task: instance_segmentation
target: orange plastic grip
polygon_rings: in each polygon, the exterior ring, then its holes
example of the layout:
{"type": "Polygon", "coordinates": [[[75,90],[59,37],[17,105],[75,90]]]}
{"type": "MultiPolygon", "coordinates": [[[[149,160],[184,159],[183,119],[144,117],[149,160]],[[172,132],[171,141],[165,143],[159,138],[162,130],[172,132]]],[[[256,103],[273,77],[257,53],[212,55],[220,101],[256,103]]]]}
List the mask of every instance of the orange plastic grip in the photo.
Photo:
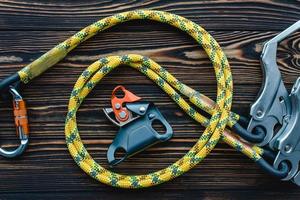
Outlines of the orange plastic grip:
{"type": "Polygon", "coordinates": [[[29,136],[29,127],[28,122],[27,111],[26,104],[24,100],[18,100],[13,102],[14,115],[15,121],[15,125],[17,128],[17,132],[18,136],[20,134],[19,129],[19,127],[21,127],[24,135],[29,136]]]}

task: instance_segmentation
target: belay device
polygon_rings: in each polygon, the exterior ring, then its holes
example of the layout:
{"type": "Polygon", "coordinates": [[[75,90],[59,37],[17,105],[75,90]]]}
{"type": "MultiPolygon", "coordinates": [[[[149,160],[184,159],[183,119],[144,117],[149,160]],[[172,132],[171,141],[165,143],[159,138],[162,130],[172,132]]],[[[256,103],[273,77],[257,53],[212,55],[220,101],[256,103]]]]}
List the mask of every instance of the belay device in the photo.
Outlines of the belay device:
{"type": "Polygon", "coordinates": [[[116,125],[120,127],[116,137],[113,142],[110,146],[108,150],[107,155],[108,161],[110,165],[115,165],[121,162],[128,157],[138,152],[159,142],[165,141],[171,138],[173,134],[172,128],[153,103],[143,101],[139,101],[142,99],[125,89],[123,86],[117,86],[113,91],[111,101],[112,108],[104,108],[103,110],[108,119],[116,125]],[[164,126],[165,133],[157,132],[153,126],[155,122],[159,123],[164,126]],[[124,153],[123,157],[117,159],[115,155],[119,150],[124,153]],[[116,94],[117,90],[122,90],[124,96],[119,98],[116,94]]]}
{"type": "MultiPolygon", "coordinates": [[[[153,60],[144,56],[136,54],[114,55],[101,58],[90,65],[79,77],[71,93],[68,106],[68,111],[65,122],[65,134],[67,147],[72,157],[79,167],[94,179],[111,186],[125,188],[140,188],[154,186],[170,180],[181,175],[194,167],[206,157],[220,140],[226,143],[251,159],[267,172],[285,181],[290,180],[300,186],[300,173],[299,169],[300,153],[300,121],[299,117],[300,105],[300,79],[297,80],[291,92],[288,92],[283,83],[276,61],[277,43],[300,28],[300,20],[265,44],[262,55],[262,63],[265,79],[262,91],[251,108],[251,117],[250,122],[244,117],[231,111],[233,92],[232,74],[228,60],[222,49],[214,38],[200,26],[193,22],[180,16],[166,12],[151,10],[135,10],[117,14],[100,20],[83,29],[65,41],[59,44],[31,63],[16,73],[0,82],[0,88],[1,96],[13,95],[15,121],[21,144],[16,150],[8,151],[0,148],[0,155],[11,158],[23,153],[28,143],[29,131],[25,103],[16,86],[20,83],[26,84],[64,58],[67,54],[81,43],[102,31],[120,23],[132,20],[151,20],[168,24],[181,30],[193,38],[205,51],[212,63],[217,83],[216,101],[212,100],[203,94],[184,84],[153,60]],[[86,97],[99,82],[114,69],[124,65],[134,68],[158,85],[187,115],[206,128],[196,143],[182,158],[163,169],[143,175],[123,175],[106,169],[94,160],[85,147],[80,137],[76,117],[78,109],[86,97]],[[198,112],[198,108],[210,115],[210,119],[198,112]],[[279,127],[277,132],[275,127],[279,127]]],[[[119,126],[119,130],[108,151],[108,159],[111,166],[155,143],[169,139],[172,135],[172,129],[156,107],[151,103],[143,101],[137,96],[120,86],[115,89],[111,100],[112,108],[103,109],[107,116],[115,125],[119,126]],[[152,128],[153,122],[158,120],[166,129],[165,134],[160,134],[152,128]],[[118,149],[125,151],[125,155],[120,159],[115,159],[115,154],[118,149]],[[115,98],[114,93],[116,91],[122,89],[125,94],[124,98],[115,98]]]]}

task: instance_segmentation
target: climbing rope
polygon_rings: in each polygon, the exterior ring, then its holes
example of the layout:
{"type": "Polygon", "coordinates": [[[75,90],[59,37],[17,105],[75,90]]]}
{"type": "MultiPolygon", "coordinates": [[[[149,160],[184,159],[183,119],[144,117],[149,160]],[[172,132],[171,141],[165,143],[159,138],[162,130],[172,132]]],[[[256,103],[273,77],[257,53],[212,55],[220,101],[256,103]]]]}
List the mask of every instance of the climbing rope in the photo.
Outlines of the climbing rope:
{"type": "Polygon", "coordinates": [[[215,146],[221,138],[225,142],[255,161],[260,160],[263,150],[256,146],[252,146],[242,141],[226,127],[230,128],[236,124],[240,116],[230,111],[231,109],[233,90],[232,77],[228,60],[219,45],[211,35],[201,27],[191,21],[180,16],[165,12],[149,10],[137,10],[122,13],[107,17],[85,28],[51,50],[18,72],[20,78],[23,83],[27,83],[61,60],[73,49],[81,43],[98,33],[117,24],[127,21],[139,19],[143,20],[147,19],[169,24],[185,32],[195,39],[203,48],[207,54],[213,65],[217,82],[217,95],[216,102],[214,102],[206,96],[182,83],[154,61],[149,58],[140,55],[132,54],[116,56],[109,56],[98,60],[88,67],[79,77],[74,87],[70,97],[65,125],[65,130],[66,142],[71,155],[77,164],[89,175],[99,181],[108,185],[124,188],[140,188],[152,186],[165,182],[179,176],[192,168],[205,158],[215,146]],[[115,173],[104,168],[95,161],[85,148],[80,136],[76,120],[76,113],[84,99],[101,79],[115,68],[121,65],[129,66],[139,71],[153,81],[179,105],[183,111],[206,128],[194,146],[180,159],[166,168],[155,172],[143,175],[123,175],[115,173]],[[195,106],[205,111],[212,116],[208,119],[196,111],[181,95],[188,97],[190,102],[195,106]]]}

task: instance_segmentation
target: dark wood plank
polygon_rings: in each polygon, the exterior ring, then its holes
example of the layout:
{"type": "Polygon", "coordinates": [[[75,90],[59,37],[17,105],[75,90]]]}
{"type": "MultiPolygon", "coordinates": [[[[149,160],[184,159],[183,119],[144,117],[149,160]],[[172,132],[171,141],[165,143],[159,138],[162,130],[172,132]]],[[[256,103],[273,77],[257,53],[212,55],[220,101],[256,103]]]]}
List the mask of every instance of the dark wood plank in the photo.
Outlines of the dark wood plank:
{"type": "Polygon", "coordinates": [[[160,199],[164,200],[175,199],[213,199],[220,200],[243,199],[251,200],[264,199],[280,199],[284,198],[291,199],[298,199],[298,192],[285,193],[283,196],[283,191],[279,191],[269,192],[271,191],[258,190],[254,192],[250,190],[203,190],[199,189],[195,190],[165,190],[147,189],[145,190],[126,191],[122,190],[107,190],[104,192],[94,192],[78,192],[66,193],[62,192],[50,193],[44,192],[33,194],[24,193],[12,194],[6,194],[2,195],[3,199],[17,199],[21,196],[23,200],[30,199],[67,199],[65,200],[78,199],[118,199],[124,196],[131,199],[160,199]]]}
{"type": "Polygon", "coordinates": [[[298,192],[291,192],[283,194],[284,191],[273,191],[273,192],[261,190],[257,190],[254,192],[251,190],[204,190],[200,189],[192,190],[166,190],[146,189],[144,190],[136,190],[132,191],[124,190],[107,190],[104,192],[99,191],[87,192],[74,192],[70,193],[58,192],[53,193],[43,192],[32,194],[25,193],[11,194],[6,194],[2,195],[3,199],[17,199],[21,196],[23,200],[40,199],[63,199],[67,200],[78,199],[92,199],[90,200],[99,199],[118,199],[125,196],[129,199],[160,199],[164,200],[181,199],[213,199],[220,200],[243,199],[251,200],[264,199],[280,199],[284,198],[291,199],[298,199],[298,192]]]}
{"type": "MultiPolygon", "coordinates": [[[[115,29],[110,30],[103,32],[81,45],[76,49],[65,59],[56,66],[43,75],[39,80],[39,85],[50,84],[56,85],[60,83],[68,84],[69,86],[73,85],[80,73],[89,65],[99,58],[111,55],[120,55],[130,53],[135,53],[150,57],[163,66],[173,74],[180,80],[187,84],[199,84],[197,85],[210,84],[215,85],[214,73],[210,63],[204,51],[200,48],[198,44],[186,35],[179,31],[166,25],[157,24],[150,30],[136,32],[135,26],[129,23],[120,25],[121,32],[115,29]]],[[[262,74],[259,59],[263,43],[280,32],[237,31],[209,31],[220,44],[229,59],[232,69],[235,84],[260,84],[262,79],[262,74]]],[[[46,31],[28,31],[24,32],[14,31],[7,31],[5,32],[0,32],[0,42],[1,50],[0,55],[1,71],[0,78],[3,78],[16,71],[40,56],[58,43],[63,41],[75,33],[74,31],[62,32],[46,31]]],[[[279,46],[278,53],[278,59],[285,82],[291,84],[296,80],[299,69],[299,39],[300,32],[297,32],[286,40],[279,46]]],[[[133,70],[121,70],[117,73],[112,74],[104,84],[120,83],[137,84],[152,84],[133,70]],[[132,79],[133,74],[140,78],[132,79]]]]}
{"type": "MultiPolygon", "coordinates": [[[[13,184],[15,188],[9,191],[29,192],[37,189],[50,192],[54,187],[58,191],[70,191],[77,190],[82,187],[77,182],[81,182],[86,185],[81,190],[91,190],[99,185],[89,178],[77,168],[67,152],[64,140],[64,121],[69,93],[77,77],[86,65],[106,51],[105,55],[131,51],[126,49],[126,45],[117,33],[109,32],[99,36],[83,45],[76,50],[65,60],[24,89],[24,95],[28,99],[31,127],[31,144],[24,157],[13,161],[1,160],[0,167],[12,166],[9,171],[3,170],[0,174],[5,179],[9,179],[6,185],[0,186],[0,191],[5,192],[8,186],[13,184]],[[15,180],[40,180],[24,188],[24,182],[15,183],[15,180]],[[109,35],[113,45],[109,45],[109,35]],[[51,183],[47,182],[51,173],[51,183]],[[64,185],[75,180],[73,184],[64,185]]],[[[159,88],[131,68],[123,68],[117,70],[110,76],[104,79],[103,84],[99,85],[85,103],[79,114],[79,121],[81,134],[88,148],[98,161],[106,165],[105,153],[107,148],[114,136],[116,129],[106,120],[101,112],[100,108],[109,106],[109,100],[110,92],[116,84],[122,83],[141,96],[156,103],[173,126],[176,133],[171,142],[151,148],[146,152],[136,156],[119,167],[118,171],[133,173],[147,172],[164,167],[181,157],[194,143],[203,129],[181,112],[159,88]],[[133,76],[138,77],[137,81],[131,81],[133,76]]],[[[172,188],[181,189],[201,188],[212,189],[258,188],[257,180],[261,181],[259,185],[270,189],[275,184],[269,185],[274,179],[263,173],[248,159],[222,144],[198,167],[182,177],[160,187],[166,189],[172,188]],[[214,176],[207,175],[213,172],[214,176]]],[[[135,39],[135,46],[143,46],[139,53],[152,57],[168,69],[178,77],[213,98],[215,91],[213,74],[209,62],[195,44],[187,38],[176,33],[163,32],[156,33],[165,41],[176,44],[178,49],[188,53],[177,53],[168,45],[162,46],[158,38],[153,37],[149,40],[135,39]],[[157,46],[150,43],[151,39],[157,41],[157,46]],[[158,52],[152,56],[148,49],[158,52]],[[185,66],[182,70],[181,65],[185,66]]],[[[274,36],[277,32],[212,32],[224,48],[229,57],[232,64],[236,86],[234,109],[244,113],[258,91],[261,77],[258,57],[261,50],[261,41],[274,36]],[[253,78],[247,75],[253,73],[253,78]],[[261,37],[255,39],[254,35],[261,37]]],[[[9,74],[43,52],[68,35],[67,33],[42,32],[47,34],[41,36],[41,32],[33,32],[20,33],[14,32],[2,33],[1,42],[7,47],[2,56],[2,64],[10,64],[0,69],[9,74]],[[20,38],[19,45],[15,44],[14,37],[20,38]],[[35,40],[35,35],[38,40],[31,46],[35,40]],[[12,58],[14,62],[7,62],[12,58]],[[32,55],[31,51],[38,52],[32,55]],[[8,35],[17,34],[13,37],[8,35]]],[[[14,140],[14,128],[10,122],[8,109],[1,105],[4,112],[0,112],[2,139],[14,140]]],[[[281,59],[283,69],[288,79],[294,78],[297,67],[297,61],[288,63],[287,59],[281,59]]],[[[298,34],[285,42],[291,49],[297,51],[297,44],[294,39],[298,34]]],[[[281,54],[283,58],[293,56],[283,49],[281,54]]],[[[130,32],[125,32],[124,38],[133,39],[130,32]]],[[[153,33],[147,37],[147,33],[142,32],[145,38],[150,38],[153,33]]],[[[276,185],[281,187],[282,183],[276,181],[276,185]]],[[[288,188],[293,186],[285,184],[288,188]]]]}
{"type": "MultiPolygon", "coordinates": [[[[300,4],[298,0],[294,1],[280,1],[276,0],[270,1],[263,0],[253,1],[228,1],[224,0],[210,1],[165,1],[150,0],[150,1],[133,0],[127,1],[120,0],[116,1],[109,0],[103,1],[85,1],[75,0],[61,1],[57,0],[53,1],[23,0],[2,0],[0,3],[0,14],[1,18],[0,29],[23,30],[77,30],[94,22],[104,17],[120,12],[138,9],[154,9],[172,12],[186,17],[202,25],[209,30],[281,30],[299,19],[300,13],[300,4]]],[[[143,26],[144,28],[149,29],[149,26],[143,26]]]]}
{"type": "MultiPolygon", "coordinates": [[[[182,81],[213,98],[215,97],[215,80],[210,63],[205,54],[192,39],[170,27],[156,23],[129,22],[102,33],[83,44],[57,65],[25,87],[23,93],[28,103],[31,131],[31,141],[28,150],[21,158],[10,160],[0,158],[0,199],[75,199],[97,198],[110,199],[125,197],[136,199],[146,198],[179,199],[183,198],[194,199],[299,199],[299,188],[290,183],[281,182],[264,173],[249,159],[222,143],[199,165],[195,169],[172,181],[157,187],[138,191],[118,190],[94,181],[78,168],[68,153],[64,139],[64,124],[69,94],[77,78],[84,68],[100,57],[116,54],[138,53],[154,59],[182,81]]],[[[254,99],[260,87],[262,77],[259,60],[263,42],[270,39],[299,18],[299,0],[287,3],[280,1],[233,1],[186,2],[182,1],[108,1],[104,2],[94,1],[53,1],[49,2],[27,1],[10,1],[0,1],[0,79],[16,71],[38,57],[58,43],[69,37],[79,29],[102,17],[121,11],[144,7],[170,11],[187,17],[203,25],[218,41],[228,56],[232,69],[235,86],[234,102],[233,109],[247,116],[249,106],[254,99]]],[[[147,100],[155,102],[174,128],[175,136],[170,142],[157,145],[135,156],[116,168],[118,172],[133,174],[148,172],[165,167],[180,158],[195,142],[204,129],[187,117],[156,85],[134,70],[125,67],[116,70],[102,81],[87,99],[79,111],[78,118],[82,139],[95,159],[107,167],[106,151],[117,130],[101,113],[101,108],[109,106],[110,91],[118,84],[122,84],[147,100]]],[[[299,75],[300,31],[281,43],[278,52],[278,61],[285,82],[289,88],[299,75]]],[[[1,100],[0,105],[0,144],[13,147],[17,142],[11,116],[11,109],[1,100]]]]}

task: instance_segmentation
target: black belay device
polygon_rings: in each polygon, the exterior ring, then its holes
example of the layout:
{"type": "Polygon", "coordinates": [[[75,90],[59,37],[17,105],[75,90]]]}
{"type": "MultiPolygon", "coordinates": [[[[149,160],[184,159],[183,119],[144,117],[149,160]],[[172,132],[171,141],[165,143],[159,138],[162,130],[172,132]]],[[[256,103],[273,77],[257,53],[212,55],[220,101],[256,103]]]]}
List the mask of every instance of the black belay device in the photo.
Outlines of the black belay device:
{"type": "Polygon", "coordinates": [[[173,133],[172,128],[160,112],[152,102],[141,101],[141,98],[135,95],[126,89],[122,86],[117,86],[113,91],[111,100],[112,108],[104,108],[103,110],[108,119],[120,128],[115,138],[109,148],[107,154],[107,158],[110,166],[116,165],[124,160],[128,157],[143,150],[148,147],[160,142],[166,141],[172,137],[173,133]],[[154,123],[158,123],[164,126],[165,132],[161,133],[157,131],[153,128],[154,123]],[[119,91],[122,91],[124,95],[120,98],[115,94],[119,91]],[[116,158],[117,152],[122,152],[121,158],[116,158]]]}

